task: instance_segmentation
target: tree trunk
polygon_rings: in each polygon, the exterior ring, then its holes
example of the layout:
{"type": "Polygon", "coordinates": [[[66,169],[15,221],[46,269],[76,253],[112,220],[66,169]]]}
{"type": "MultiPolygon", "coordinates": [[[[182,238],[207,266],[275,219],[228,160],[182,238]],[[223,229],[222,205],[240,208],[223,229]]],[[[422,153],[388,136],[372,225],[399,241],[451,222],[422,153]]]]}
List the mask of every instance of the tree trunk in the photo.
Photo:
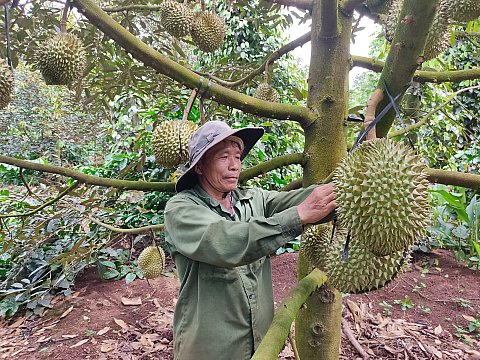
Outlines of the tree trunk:
{"type": "MultiPolygon", "coordinates": [[[[338,11],[337,0],[315,0],[313,4],[311,42],[312,47],[309,80],[308,106],[316,115],[316,121],[305,129],[305,149],[304,186],[320,182],[327,177],[346,153],[345,121],[348,102],[348,77],[350,65],[349,47],[352,24],[352,17],[338,11]]],[[[301,360],[319,359],[326,360],[337,360],[339,356],[341,325],[341,293],[331,287],[323,286],[310,297],[297,315],[295,326],[297,346],[301,360]]],[[[300,279],[310,273],[311,267],[300,253],[298,267],[298,274],[300,279]]]]}

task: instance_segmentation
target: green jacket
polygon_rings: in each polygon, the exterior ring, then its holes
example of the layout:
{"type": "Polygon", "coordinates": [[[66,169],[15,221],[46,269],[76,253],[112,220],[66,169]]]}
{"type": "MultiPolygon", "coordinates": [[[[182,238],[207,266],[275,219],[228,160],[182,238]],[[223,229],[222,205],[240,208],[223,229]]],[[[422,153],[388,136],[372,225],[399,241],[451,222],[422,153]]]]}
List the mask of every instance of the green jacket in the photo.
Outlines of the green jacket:
{"type": "Polygon", "coordinates": [[[312,191],[314,187],[286,192],[267,191],[256,188],[239,188],[233,192],[235,215],[231,216],[226,209],[198,186],[173,196],[168,202],[165,209],[166,242],[170,249],[181,283],[174,316],[174,357],[179,360],[237,360],[250,359],[271,324],[274,309],[270,261],[269,256],[278,248],[299,235],[303,230],[296,207],[312,191]]]}

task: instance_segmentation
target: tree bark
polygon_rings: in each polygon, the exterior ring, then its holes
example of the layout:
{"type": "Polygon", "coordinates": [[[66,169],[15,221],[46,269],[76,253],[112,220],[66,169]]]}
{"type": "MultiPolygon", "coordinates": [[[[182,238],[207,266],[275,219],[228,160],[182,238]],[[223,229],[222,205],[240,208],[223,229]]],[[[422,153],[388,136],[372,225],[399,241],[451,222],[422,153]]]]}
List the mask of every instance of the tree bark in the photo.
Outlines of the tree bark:
{"type": "MultiPolygon", "coordinates": [[[[352,17],[338,10],[337,0],[314,0],[312,19],[311,44],[312,48],[309,77],[308,107],[316,113],[316,120],[305,130],[305,161],[303,185],[307,186],[313,183],[321,183],[334,169],[346,153],[345,121],[348,97],[348,76],[350,65],[349,47],[352,23],[352,17]]],[[[338,360],[339,354],[341,327],[341,293],[331,287],[321,286],[307,301],[298,314],[295,323],[296,339],[301,360],[319,359],[326,360],[338,360]]],[[[298,263],[298,275],[300,280],[311,271],[311,267],[300,252],[298,263]]]]}

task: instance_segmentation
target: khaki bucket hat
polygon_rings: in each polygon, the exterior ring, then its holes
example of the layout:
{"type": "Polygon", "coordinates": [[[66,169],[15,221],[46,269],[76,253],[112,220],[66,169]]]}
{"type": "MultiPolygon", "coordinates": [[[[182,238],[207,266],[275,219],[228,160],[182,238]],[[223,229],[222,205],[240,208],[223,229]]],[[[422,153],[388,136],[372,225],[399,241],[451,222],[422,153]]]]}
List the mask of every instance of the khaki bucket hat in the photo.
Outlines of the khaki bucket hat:
{"type": "Polygon", "coordinates": [[[197,181],[197,176],[194,170],[195,166],[209,149],[230,136],[236,136],[242,139],[244,143],[244,149],[241,157],[242,161],[247,154],[264,133],[264,129],[259,127],[249,127],[236,129],[232,129],[229,125],[221,121],[209,121],[200,127],[192,136],[189,142],[189,157],[188,168],[178,180],[176,184],[176,191],[179,192],[193,187],[197,181]]]}

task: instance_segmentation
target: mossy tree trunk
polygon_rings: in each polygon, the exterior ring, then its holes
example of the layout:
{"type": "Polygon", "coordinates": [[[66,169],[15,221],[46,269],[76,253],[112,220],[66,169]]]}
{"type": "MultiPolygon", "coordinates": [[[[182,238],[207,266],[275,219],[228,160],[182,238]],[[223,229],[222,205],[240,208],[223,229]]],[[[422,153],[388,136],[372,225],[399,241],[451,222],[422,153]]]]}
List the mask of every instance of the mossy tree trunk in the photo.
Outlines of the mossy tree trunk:
{"type": "MultiPolygon", "coordinates": [[[[312,18],[311,44],[312,48],[309,77],[308,107],[316,113],[316,121],[305,129],[305,147],[304,186],[320,182],[329,175],[346,153],[345,123],[348,98],[348,75],[350,67],[349,47],[352,24],[352,17],[338,10],[337,0],[316,0],[313,5],[312,18]]],[[[295,324],[296,340],[301,360],[318,359],[338,359],[341,329],[341,293],[331,287],[323,286],[314,293],[298,313],[295,324]]],[[[298,267],[299,278],[305,277],[312,269],[300,253],[298,267]]]]}

